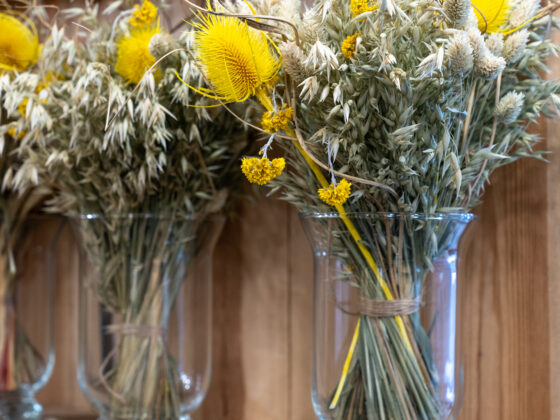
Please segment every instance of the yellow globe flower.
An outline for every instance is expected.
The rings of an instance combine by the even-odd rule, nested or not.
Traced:
[[[347,201],[351,193],[351,183],[346,180],[347,179],[342,179],[336,186],[332,184],[328,187],[319,189],[318,192],[319,197],[322,201],[331,206],[342,205]]]
[[[472,3],[478,22],[479,29],[484,33],[492,33],[500,31],[502,27],[506,24],[511,8],[511,0],[472,0]]]
[[[31,65],[37,62],[41,52],[40,46],[36,29],[32,22],[22,14],[20,19],[13,15],[0,12],[0,69],[11,71],[22,71]]]
[[[158,10],[156,6],[148,0],[145,0],[142,4],[142,6],[136,5],[134,7],[133,14],[128,23],[132,26],[140,28],[150,25],[153,23],[157,16]]]
[[[378,6],[374,4],[369,4],[372,2],[369,0],[351,0],[350,5],[350,7],[354,17],[361,15],[363,13],[371,11],[378,9]]]
[[[360,33],[356,33],[356,34],[349,36],[342,42],[341,47],[342,54],[347,58],[353,58],[355,54],[356,50],[357,38],[362,34]]]
[[[192,24],[196,28],[195,41],[196,55],[214,90],[206,89],[194,89],[208,96],[228,102],[241,102],[258,93],[259,90],[265,87],[274,79],[280,68],[280,62],[268,39],[263,33],[251,28],[245,22],[233,17],[199,14],[199,22]]]
[[[117,43],[117,57],[115,65],[115,71],[129,82],[135,84],[139,83],[145,73],[156,61],[149,51],[149,44],[152,37],[160,32],[159,24],[152,26],[131,29],[129,34],[119,39]]]
[[[289,131],[289,125],[293,118],[293,111],[292,107],[283,106],[283,108],[277,111],[273,111],[265,112],[262,117],[261,121],[262,129],[270,133],[275,133],[281,131]]]
[[[259,185],[264,185],[280,175],[283,171],[286,164],[284,158],[276,158],[271,161],[267,158],[260,158],[252,157],[250,158],[243,158],[241,166],[242,171],[249,181]]]

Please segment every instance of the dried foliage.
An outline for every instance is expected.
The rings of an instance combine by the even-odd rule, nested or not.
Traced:
[[[178,41],[163,32],[149,39],[149,53],[160,58],[169,53],[135,85],[116,72],[119,41],[133,30],[126,19],[117,19],[112,27],[98,18],[98,4],[88,3],[85,8],[64,9],[61,13],[80,25],[72,38],[64,37],[64,30],[53,27],[43,50],[42,64],[47,68],[38,75],[1,76],[5,110],[12,118],[10,125],[1,127],[4,138],[11,127],[23,134],[21,155],[25,155],[25,163],[4,182],[21,192],[34,180],[44,176],[51,180],[58,193],[49,203],[52,210],[73,214],[89,212],[102,214],[152,212],[179,213],[200,213],[221,211],[231,192],[237,193],[238,167],[236,163],[247,145],[243,128],[225,109],[205,107],[210,103],[178,80],[175,71],[191,85],[198,86],[204,82],[189,56],[191,37],[187,32]],[[39,84],[54,60],[57,71],[45,90],[34,94],[34,86]],[[28,98],[26,115],[18,115],[17,108],[24,98]],[[109,5],[109,13],[121,3]]]
[[[533,22],[526,28],[506,36],[499,34],[482,34],[472,19],[462,26],[454,27],[454,22],[464,23],[464,11],[456,11],[453,19],[447,17],[448,10],[437,1],[379,1],[379,10],[366,13],[363,19],[355,19],[347,1],[319,1],[306,16],[318,30],[315,39],[304,39],[299,47],[292,43],[280,44],[281,51],[288,50],[285,65],[286,71],[298,81],[303,73],[309,75],[297,87],[298,123],[313,154],[336,170],[348,175],[381,183],[397,192],[398,199],[382,189],[355,184],[351,201],[347,206],[348,211],[401,211],[427,213],[454,210],[469,210],[478,204],[490,175],[497,168],[526,156],[542,158],[542,153],[533,149],[539,138],[528,129],[542,115],[554,117],[558,110],[560,86],[557,82],[544,80],[547,60],[559,50],[548,37],[551,29],[558,26],[556,19],[547,16]],[[274,182],[275,189],[285,188],[285,199],[302,208],[328,209],[320,203],[316,191],[320,186],[311,174],[307,163],[295,149],[288,146],[292,171]],[[341,48],[347,37],[360,33],[353,58],[345,57]]]

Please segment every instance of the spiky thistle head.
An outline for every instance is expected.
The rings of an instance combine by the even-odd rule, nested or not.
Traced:
[[[201,13],[193,25],[197,30],[195,36],[195,48],[198,61],[212,86],[215,97],[226,102],[243,102],[274,79],[280,68],[280,62],[278,54],[274,51],[275,47],[265,34],[249,27],[247,23],[233,17]]]

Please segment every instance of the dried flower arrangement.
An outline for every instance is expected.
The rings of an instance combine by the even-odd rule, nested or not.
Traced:
[[[37,170],[26,170],[27,165],[24,150],[34,149],[32,135],[23,127],[31,125],[34,118],[45,118],[45,114],[33,112],[33,103],[43,103],[49,100],[47,91],[49,82],[55,74],[61,77],[65,73],[56,57],[52,42],[40,43],[40,37],[48,26],[45,9],[40,7],[15,9],[2,2],[0,14],[0,177],[2,184],[0,195],[0,302],[0,347],[2,355],[0,382],[0,392],[15,392],[25,386],[31,386],[43,375],[46,364],[45,355],[36,349],[24,330],[17,313],[16,298],[16,277],[21,271],[16,262],[16,255],[21,248],[26,225],[31,214],[40,210],[42,204],[49,196],[50,190],[44,179]],[[42,22],[38,29],[34,22]]]
[[[543,79],[547,59],[558,52],[558,47],[546,36],[559,25],[550,13],[559,7],[554,1],[541,9],[539,0],[480,1],[460,0],[318,0],[311,9],[300,15],[298,4],[264,0],[251,5],[222,5],[198,10],[199,18],[194,46],[199,65],[211,87],[200,92],[223,103],[251,101],[249,106],[263,110],[261,122],[246,122],[268,135],[260,157],[244,158],[241,169],[251,183],[269,184],[305,213],[329,212],[334,207],[340,224],[328,227],[337,259],[352,269],[345,278],[370,302],[421,298],[422,286],[435,258],[448,252],[456,237],[451,230],[429,219],[468,211],[479,203],[490,174],[499,167],[528,156],[542,158],[542,152],[532,149],[539,137],[527,130],[541,115],[552,117],[558,114],[560,83]],[[444,419],[451,413],[438,396],[438,378],[435,373],[428,336],[416,314],[373,319],[364,315],[358,322],[344,368],[328,402],[329,419],[381,418],[404,419]],[[394,228],[377,218],[352,219],[351,214],[380,213],[430,215],[413,220],[403,216]],[[274,141],[281,143],[287,158],[268,159],[267,152]]]
[[[223,108],[210,107],[211,101],[182,84],[176,74],[191,86],[200,86],[204,81],[190,58],[192,36],[186,33],[176,40],[161,26],[159,9],[147,0],[131,9],[125,9],[121,1],[112,2],[100,13],[116,17],[109,25],[100,18],[99,4],[87,1],[84,6],[61,10],[60,15],[74,22],[75,33],[68,37],[54,26],[44,50],[52,51],[59,67],[69,69],[67,77],[56,77],[49,82],[47,100],[28,99],[26,114],[31,117],[13,122],[18,134],[25,131],[25,162],[11,177],[13,188],[22,192],[34,176],[45,177],[54,188],[54,194],[47,202],[48,210],[74,216],[76,231],[87,254],[98,272],[89,285],[110,315],[122,323],[108,327],[120,351],[109,355],[99,381],[114,397],[103,412],[113,418],[125,415],[129,418],[179,418],[183,410],[178,383],[183,379],[162,336],[164,328],[146,336],[145,329],[165,325],[183,278],[179,271],[196,256],[199,232],[209,214],[222,212],[241,191],[240,174],[236,161],[248,150],[244,127]],[[14,98],[26,96],[28,82],[14,83],[4,78],[3,92]],[[7,105],[12,114],[17,105]]]

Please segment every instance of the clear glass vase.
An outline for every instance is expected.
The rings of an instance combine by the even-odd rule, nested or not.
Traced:
[[[27,216],[24,220],[12,219],[3,219],[0,224],[0,420],[41,419],[42,407],[35,399],[35,395],[47,382],[51,375],[54,364],[53,337],[53,307],[56,245],[63,222],[58,216]]]
[[[212,333],[212,265],[214,247],[224,222],[221,217],[190,216],[186,217],[141,214],[120,216],[85,215],[75,220],[74,227],[81,243],[80,272],[81,285],[78,378],[81,388],[85,395],[98,409],[101,419],[159,419],[188,419],[190,413],[197,409],[205,397],[211,377]]]
[[[457,252],[459,240],[473,216],[469,214],[373,214],[302,214],[303,224],[314,251],[315,274],[314,287],[314,360],[312,398],[316,414],[320,420],[365,420],[380,419],[403,420],[449,420],[457,417],[463,393],[462,364],[458,335]]]

